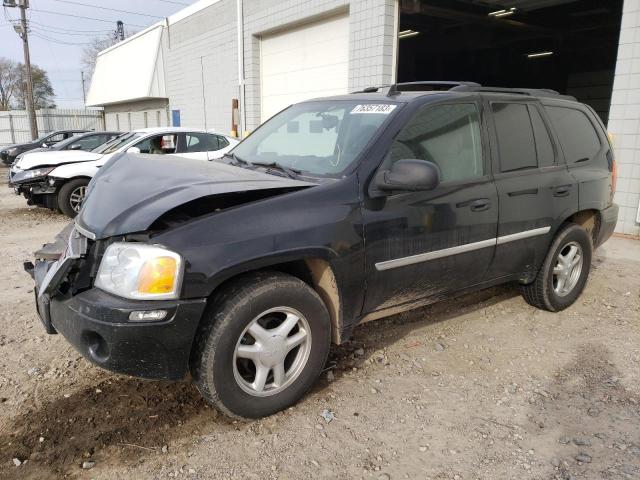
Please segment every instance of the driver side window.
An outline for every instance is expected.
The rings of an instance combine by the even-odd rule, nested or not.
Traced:
[[[46,139],[44,143],[51,144],[49,145],[54,144],[59,142],[65,139],[66,138],[64,134],[60,133],[52,136]]]
[[[481,177],[484,173],[479,116],[476,105],[472,103],[464,104],[449,104],[423,107],[407,124],[394,141],[391,148],[391,162],[393,163],[401,159],[414,159],[427,160],[437,165],[440,170],[442,182],[458,181]]]
[[[133,145],[139,149],[141,154],[170,154],[175,153],[175,147],[177,139],[177,135],[167,134],[162,135],[158,135],[147,138]]]

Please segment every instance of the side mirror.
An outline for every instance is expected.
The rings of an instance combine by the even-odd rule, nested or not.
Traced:
[[[424,191],[433,189],[440,183],[440,171],[437,165],[429,161],[413,159],[403,159],[395,162],[390,169],[379,172],[376,177],[376,185],[379,190],[384,191]]]
[[[45,142],[43,143],[42,143],[41,147],[43,148],[47,148],[50,146]]]
[[[79,144],[74,144],[69,147],[69,150],[81,150],[81,147],[83,147]]]
[[[129,153],[133,153],[140,154],[141,152],[141,150],[137,147],[129,147],[126,152]]]

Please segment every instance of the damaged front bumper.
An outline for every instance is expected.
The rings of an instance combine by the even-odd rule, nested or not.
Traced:
[[[61,334],[87,359],[97,365],[115,372],[146,378],[175,380],[183,378],[188,371],[192,343],[206,304],[206,299],[161,301],[143,301],[123,299],[96,288],[91,288],[75,293],[71,282],[79,263],[87,253],[89,239],[77,231],[72,223],[56,239],[55,243],[46,245],[36,253],[36,263],[25,262],[25,269],[35,279],[37,311],[47,332]],[[146,312],[160,310],[167,312],[162,320],[141,322],[130,319],[132,312]]]
[[[53,181],[46,179],[41,179],[34,181],[19,183],[12,183],[10,178],[9,184],[14,190],[14,194],[24,196],[28,204],[54,209],[58,208],[57,199],[57,195],[56,194],[59,188],[59,182]]]

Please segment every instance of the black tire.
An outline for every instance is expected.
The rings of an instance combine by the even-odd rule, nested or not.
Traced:
[[[563,310],[573,304],[582,292],[586,284],[591,266],[593,247],[592,239],[586,230],[575,224],[567,224],[560,229],[552,243],[545,259],[534,281],[521,287],[523,298],[532,306],[549,311],[555,312]],[[557,282],[554,278],[554,269],[557,263],[559,254],[569,248],[573,244],[577,244],[581,248],[582,260],[582,266],[579,273],[576,277],[575,285],[565,295],[559,295],[555,289]]]
[[[331,324],[325,304],[314,290],[298,278],[278,272],[259,272],[239,277],[213,296],[206,310],[194,344],[191,360],[191,371],[193,379],[200,393],[223,413],[233,418],[250,419],[265,417],[287,408],[297,402],[312,386],[324,367],[329,351],[331,340]],[[305,363],[301,362],[299,372],[283,390],[268,396],[254,396],[242,388],[237,378],[238,364],[234,357],[237,345],[249,325],[264,312],[282,307],[291,308],[302,314],[309,327],[311,341],[307,347],[308,356]],[[275,375],[275,369],[268,374]]]
[[[79,189],[86,188],[89,182],[89,179],[82,178],[70,180],[61,187],[58,193],[58,208],[63,214],[70,218],[75,218],[79,212],[74,209],[74,203],[72,200],[72,194],[75,195]]]

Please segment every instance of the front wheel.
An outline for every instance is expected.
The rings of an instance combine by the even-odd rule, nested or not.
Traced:
[[[560,230],[553,241],[543,264],[534,281],[530,284],[522,286],[522,293],[525,300],[533,306],[553,312],[562,310],[573,304],[582,292],[586,284],[591,265],[593,246],[592,240],[586,230],[575,224],[569,224]]]
[[[192,357],[192,374],[196,385],[203,396],[225,414],[238,418],[258,418],[270,415],[286,408],[298,401],[317,379],[326,361],[330,345],[330,321],[326,306],[315,291],[296,277],[276,272],[263,272],[238,278],[213,297],[198,334]]]
[[[72,180],[62,185],[58,193],[58,207],[61,212],[70,218],[75,218],[80,210],[86,194],[86,189],[90,179],[81,178]]]

